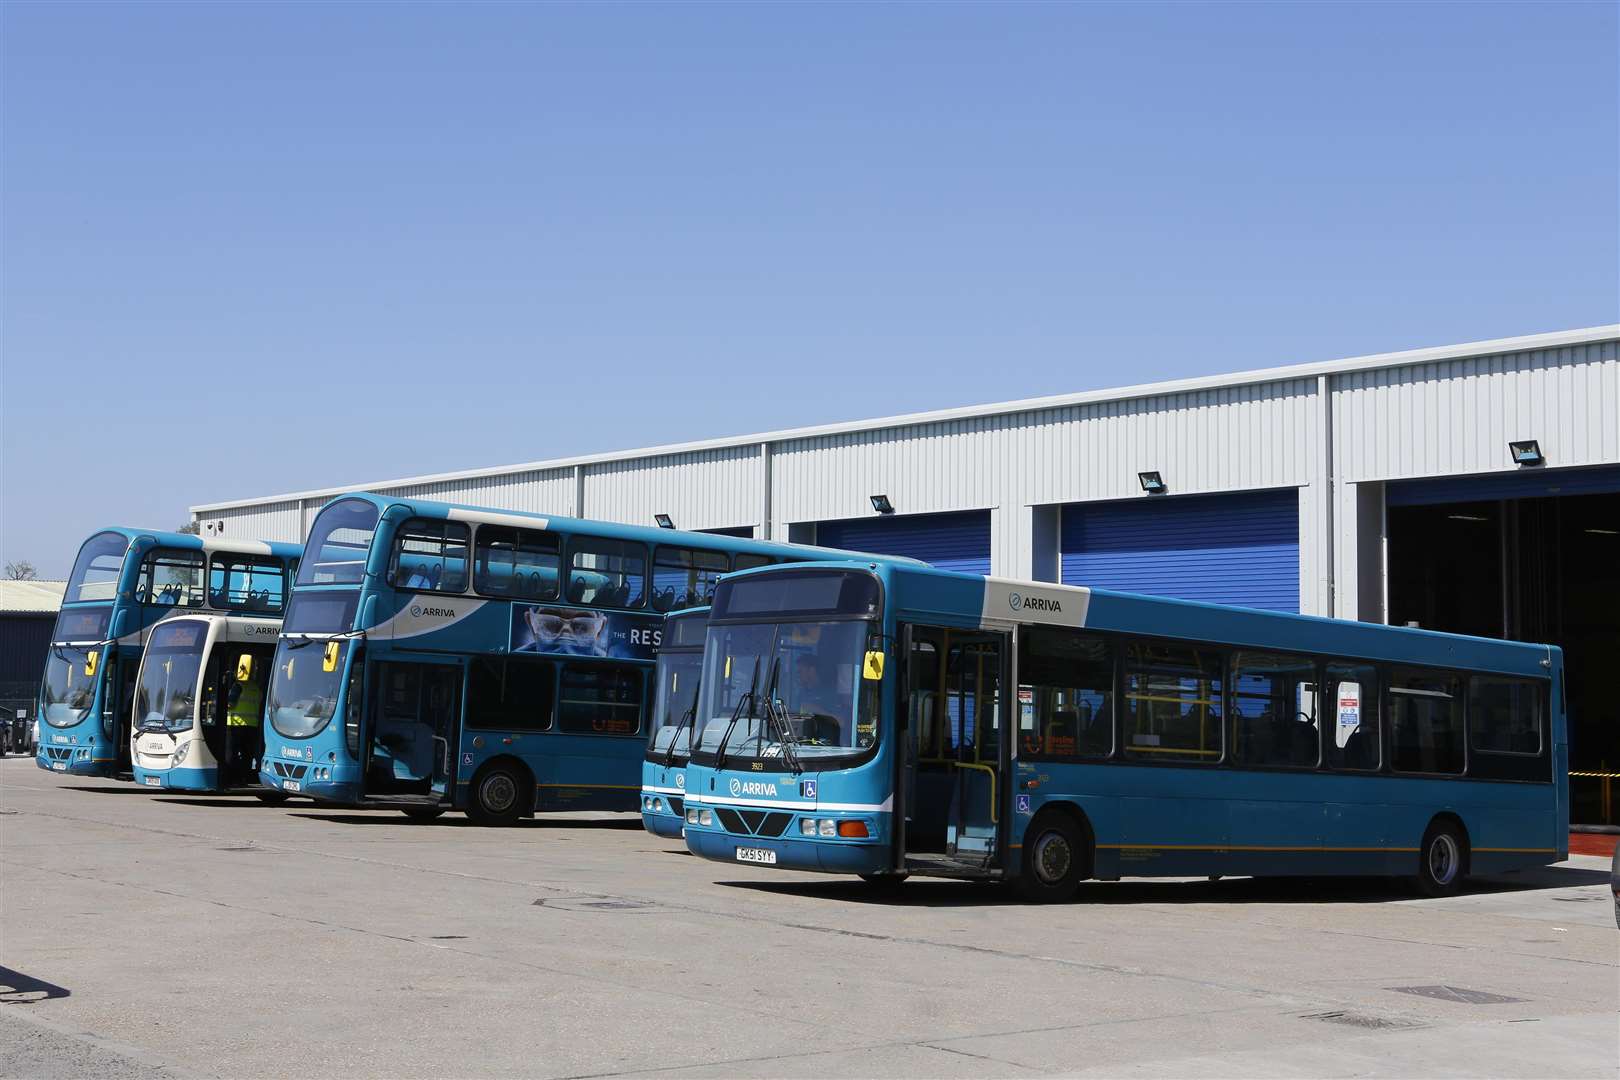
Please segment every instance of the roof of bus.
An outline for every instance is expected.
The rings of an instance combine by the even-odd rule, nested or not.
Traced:
[[[695,543],[717,550],[771,554],[804,560],[817,556],[830,560],[857,558],[926,567],[924,562],[903,556],[871,555],[834,548],[734,537],[721,534],[668,529],[521,511],[497,509],[361,491],[356,491],[334,498],[332,502],[353,498],[370,502],[381,510],[393,505],[406,505],[418,516],[443,518],[473,523],[498,524],[573,532],[587,531],[594,536],[653,544],[678,542]]]
[[[178,610],[164,616],[152,625],[154,629],[166,623],[190,619],[211,622],[224,622],[230,624],[254,624],[273,623],[279,625],[283,620],[283,615],[264,612],[205,610]]]
[[[1028,625],[1086,628],[1173,639],[1207,641],[1291,653],[1321,653],[1388,662],[1507,671],[1544,677],[1550,673],[1542,662],[1560,654],[1558,647],[1428,630],[1184,600],[1112,590],[976,575],[924,566],[891,564],[874,568],[887,579],[895,609],[959,617],[976,622],[993,620]],[[825,562],[744,571],[750,575],[820,567],[849,569],[849,562]],[[1027,601],[1035,597],[1059,602],[1059,610],[1044,609],[1036,616]],[[1060,604],[1071,597],[1073,601],[1065,611]]]
[[[267,554],[287,558],[296,558],[302,555],[302,545],[284,542],[208,537],[186,533],[121,526],[110,526],[93,531],[87,539],[106,533],[121,535],[129,542],[142,537],[151,537],[161,546],[187,550],[220,551],[236,553]]]

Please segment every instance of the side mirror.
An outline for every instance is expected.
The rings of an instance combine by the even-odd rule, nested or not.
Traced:
[[[866,680],[873,681],[879,681],[883,678],[885,663],[885,654],[880,650],[868,650],[865,654],[863,670],[863,675]]]
[[[323,672],[332,672],[336,670],[340,653],[340,644],[335,641],[328,641],[325,647],[323,657]]]
[[[88,677],[92,677],[96,674],[99,664],[99,650],[91,650],[86,653],[84,664],[84,674]]]
[[[244,653],[239,655],[236,670],[236,681],[242,683],[250,681],[253,669],[253,659],[251,654]]]

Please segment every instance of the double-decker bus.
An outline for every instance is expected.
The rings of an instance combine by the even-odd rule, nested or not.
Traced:
[[[55,625],[35,711],[41,720],[36,762],[43,769],[78,775],[113,776],[130,770],[130,719],[140,655],[153,624],[178,610],[280,615],[301,550],[298,545],[198,537],[194,535],[116,527],[93,533],[80,548]]]
[[[884,564],[859,567],[810,564],[728,576],[716,589],[707,630],[698,729],[686,775],[685,836],[690,851],[710,859],[853,874],[890,883],[910,874],[1009,880],[1034,900],[1067,899],[1084,879],[1200,875],[1386,875],[1411,877],[1427,895],[1454,892],[1468,873],[1497,873],[1567,858],[1568,792],[1563,660],[1558,648]]]
[[[175,613],[156,624],[148,636],[135,684],[130,751],[136,783],[147,787],[191,791],[223,791],[247,787],[267,802],[285,801],[286,795],[260,787],[257,774],[263,747],[262,723],[270,670],[282,620],[273,616]]]
[[[685,765],[690,752],[692,726],[695,722],[708,608],[672,613],[666,618],[655,668],[655,695],[647,747],[642,767],[641,806],[644,829],[656,835],[671,838],[680,836],[684,819]]]
[[[825,549],[356,493],[328,502],[312,525],[273,665],[260,781],[268,787],[337,804],[395,806],[419,821],[459,808],[480,824],[507,824],[540,810],[637,810],[649,676],[667,612],[706,604],[714,584],[725,573],[782,561],[840,556]]]

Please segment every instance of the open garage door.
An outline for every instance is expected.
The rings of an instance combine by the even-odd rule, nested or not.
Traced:
[[[991,523],[990,510],[918,515],[891,515],[817,523],[816,542],[820,545],[876,554],[905,556],[921,560],[939,568],[977,574],[989,574],[991,562]]]
[[[1388,621],[1437,630],[1552,644],[1564,649],[1569,724],[1571,817],[1576,824],[1620,824],[1615,777],[1620,769],[1620,707],[1612,688],[1614,662],[1620,651],[1620,501],[1620,467],[1537,469],[1498,474],[1391,483],[1386,490]]]
[[[1123,502],[1070,504],[1061,516],[1061,579],[1066,584],[1122,590],[1176,598],[1292,612],[1300,610],[1298,493],[1295,489],[1202,496],[1141,498]]]

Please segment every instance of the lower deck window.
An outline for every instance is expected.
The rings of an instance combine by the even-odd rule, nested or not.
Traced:
[[[1020,753],[1028,758],[1107,757],[1113,749],[1113,652],[1105,638],[1069,630],[1041,628],[1026,631],[1021,647],[1018,688]]]
[[[1391,674],[1389,690],[1392,768],[1398,772],[1456,774],[1463,772],[1465,761],[1462,680],[1446,674],[1398,669]]]
[[[613,664],[570,665],[564,666],[559,685],[557,716],[559,730],[566,733],[584,734],[635,735],[640,731],[643,693],[642,671],[637,667]]]
[[[470,728],[508,730],[547,730],[552,722],[554,669],[551,663],[493,658],[477,658],[471,665],[468,677],[467,723]]]
[[[1223,746],[1223,656],[1219,651],[1192,646],[1139,643],[1126,646],[1124,667],[1123,752],[1127,757],[1148,761],[1216,764],[1221,759]]]
[[[1305,657],[1242,650],[1233,654],[1229,679],[1233,758],[1237,764],[1310,768],[1317,764],[1319,755],[1315,662]]]

